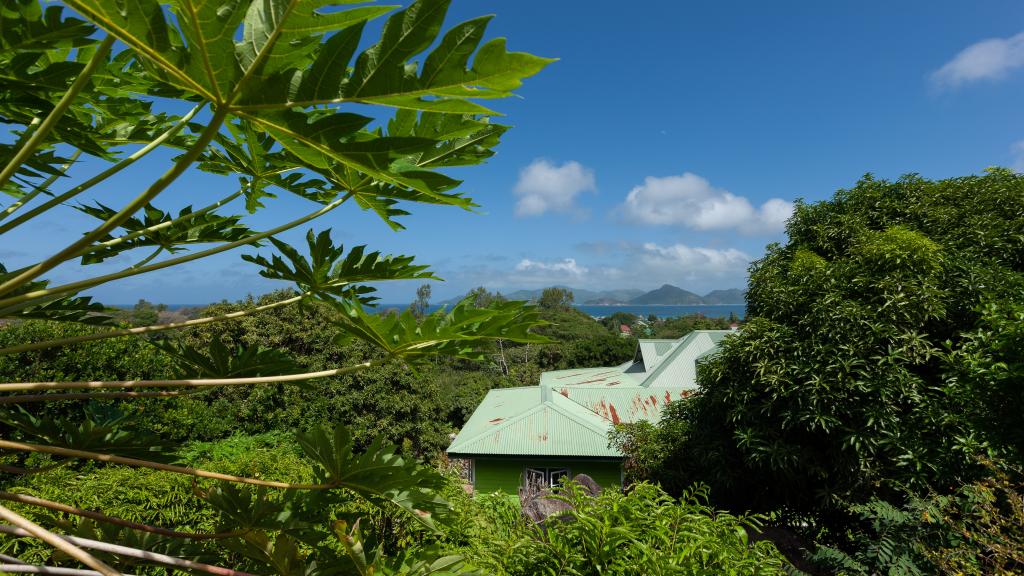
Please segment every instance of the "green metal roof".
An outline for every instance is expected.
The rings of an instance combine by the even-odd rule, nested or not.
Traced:
[[[647,351],[656,364],[653,368],[639,359],[619,366],[543,372],[538,386],[490,390],[449,448],[449,455],[458,457],[475,455],[621,457],[619,453],[608,446],[607,434],[612,424],[621,422],[658,421],[666,403],[688,396],[695,388],[695,359],[715,350],[718,344],[730,331],[695,331],[678,340],[640,340],[640,352]]]

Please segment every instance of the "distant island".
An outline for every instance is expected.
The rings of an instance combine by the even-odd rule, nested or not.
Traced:
[[[576,304],[591,306],[656,305],[741,305],[745,303],[745,291],[740,289],[724,289],[714,290],[702,296],[690,291],[669,284],[665,284],[658,288],[646,292],[639,289],[625,289],[597,291],[560,286],[555,287],[572,290]],[[537,300],[544,289],[534,289],[532,290],[519,290],[502,294],[510,300]],[[454,298],[439,303],[450,304],[457,302],[460,298]]]

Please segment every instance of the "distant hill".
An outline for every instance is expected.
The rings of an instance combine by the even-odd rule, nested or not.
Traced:
[[[594,291],[563,286],[554,286],[572,291],[574,296],[574,303],[590,305],[605,304],[623,304],[643,294],[644,290],[636,289],[617,289],[601,291]],[[503,296],[510,300],[517,300],[534,301],[540,298],[543,289],[523,289],[510,292],[502,292]],[[459,301],[462,296],[439,302],[437,304],[452,304]]]
[[[669,284],[664,284],[663,286],[633,299],[628,303],[636,305],[695,305],[704,304],[702,297],[697,294]]]
[[[619,289],[596,291],[559,286],[555,287],[571,290],[574,295],[574,302],[578,305],[710,305],[743,304],[745,291],[740,289],[730,289],[714,290],[703,296],[666,283],[660,288],[647,292],[637,289]],[[522,289],[501,294],[509,300],[537,301],[544,289]],[[442,305],[451,305],[460,300],[461,296],[436,303]]]
[[[724,290],[714,290],[703,296],[702,299],[704,304],[714,305],[723,304],[741,304],[745,302],[745,291],[740,289],[726,289]]]

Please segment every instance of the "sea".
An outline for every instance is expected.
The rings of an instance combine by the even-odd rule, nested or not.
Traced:
[[[741,319],[745,317],[745,304],[727,304],[725,305],[576,305],[577,309],[595,318],[601,318],[609,316],[617,312],[624,312],[634,314],[643,318],[653,315],[660,318],[669,318],[697,314],[712,318],[728,318],[732,313]],[[377,308],[382,310],[395,309],[403,310],[408,308],[408,303],[390,303],[386,304],[378,304]],[[186,304],[168,304],[168,309],[172,311],[184,307],[196,307],[201,308],[206,305]],[[134,305],[125,304],[111,305],[117,308],[131,309]],[[432,305],[428,307],[428,313],[438,310],[442,305]]]

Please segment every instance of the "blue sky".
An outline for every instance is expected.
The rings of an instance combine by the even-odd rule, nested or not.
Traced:
[[[373,216],[347,206],[314,223],[317,229],[330,227],[338,240],[393,253],[414,254],[448,281],[433,284],[435,300],[457,295],[476,285],[503,290],[561,284],[591,289],[631,287],[649,289],[668,282],[697,292],[745,286],[746,267],[771,241],[783,241],[782,224],[794,200],[822,201],[868,172],[890,179],[912,171],[932,179],[969,174],[997,164],[1024,170],[1024,4],[1016,0],[867,2],[751,1],[621,3],[455,0],[448,23],[494,12],[489,36],[508,36],[510,48],[561,59],[524,84],[518,99],[495,103],[514,126],[488,164],[458,170],[465,191],[483,206],[477,215],[452,208],[416,207],[403,232],[394,233]],[[106,303],[128,303],[140,298],[171,303],[199,303],[265,292],[278,285],[261,278],[234,253],[185,268],[109,284],[91,292]],[[86,219],[64,212],[9,236],[0,256],[9,267],[31,262],[78,234]],[[230,192],[234,181],[190,173],[158,200],[157,206],[203,205]],[[126,197],[167,165],[170,154],[147,159],[97,192],[106,201]],[[249,223],[256,229],[311,210],[310,204],[283,196]],[[411,301],[417,282],[379,287],[385,302]],[[77,277],[81,272],[67,267],[52,274],[57,282]],[[109,271],[133,262],[126,257],[103,267]],[[298,242],[304,230],[284,236]]]

